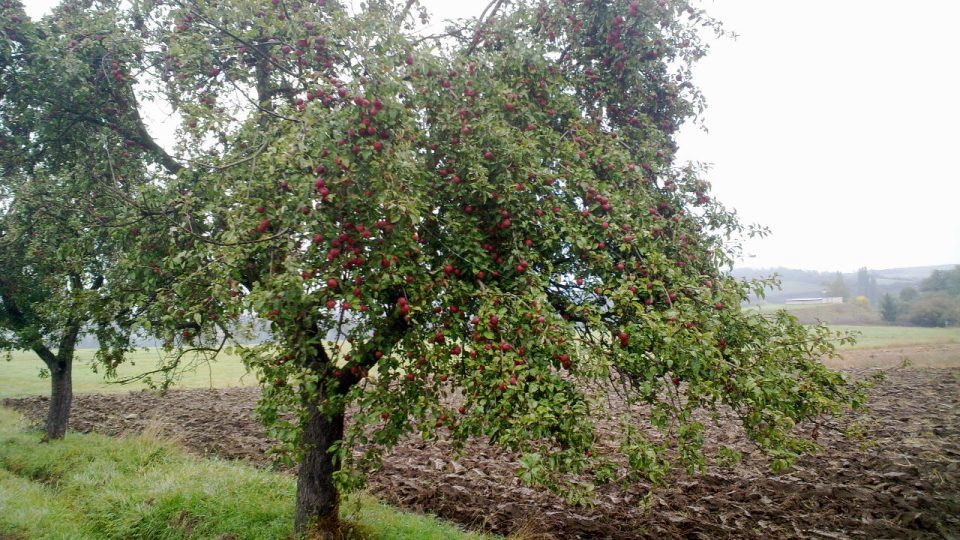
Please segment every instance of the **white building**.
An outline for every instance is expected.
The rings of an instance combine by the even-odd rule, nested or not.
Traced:
[[[836,304],[843,303],[843,297],[813,297],[809,298],[797,298],[787,299],[785,303],[788,304]]]

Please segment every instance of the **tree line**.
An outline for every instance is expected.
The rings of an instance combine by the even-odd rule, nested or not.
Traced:
[[[890,322],[908,322],[917,326],[942,327],[960,324],[960,264],[949,270],[936,270],[921,282],[918,288],[909,287],[902,289],[896,297],[888,293],[884,294],[878,307],[884,320]]]

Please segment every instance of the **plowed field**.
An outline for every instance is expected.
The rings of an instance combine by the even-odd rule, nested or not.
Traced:
[[[522,485],[514,478],[518,458],[481,442],[470,443],[462,455],[453,456],[446,441],[425,442],[413,437],[394,450],[371,480],[371,492],[395,506],[433,513],[471,527],[507,534],[523,528],[529,537],[550,538],[960,538],[960,368],[887,368],[887,379],[870,390],[870,410],[848,417],[820,436],[823,452],[803,458],[793,469],[775,474],[752,446],[740,445],[746,459],[732,468],[718,468],[698,477],[675,472],[671,487],[650,492],[648,486],[599,485],[592,506],[571,505],[558,496]],[[71,426],[73,430],[121,434],[150,430],[175,439],[196,452],[269,463],[266,451],[271,445],[252,413],[259,392],[254,387],[223,390],[179,390],[160,396],[148,392],[76,396]],[[37,397],[6,401],[39,422],[45,415],[46,399]],[[730,425],[711,430],[709,444],[729,443],[737,427]],[[849,359],[855,377],[870,375],[869,357]],[[855,421],[869,435],[849,440],[838,432]],[[885,364],[897,354],[881,354]]]

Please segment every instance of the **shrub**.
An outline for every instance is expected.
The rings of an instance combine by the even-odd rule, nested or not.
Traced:
[[[935,294],[922,297],[912,304],[909,314],[909,321],[917,326],[940,327],[955,325],[960,319],[960,302],[956,299],[945,294]]]

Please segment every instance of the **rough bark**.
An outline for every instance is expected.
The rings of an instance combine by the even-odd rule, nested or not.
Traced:
[[[67,430],[73,395],[72,386],[72,358],[65,360],[59,359],[49,366],[52,387],[49,410],[47,419],[45,440],[63,439]]]
[[[343,438],[344,430],[344,416],[342,412],[331,415],[324,414],[313,402],[307,405],[308,417],[303,429],[303,442],[308,448],[299,469],[297,489],[295,528],[298,533],[315,532],[321,535],[329,533],[335,534],[338,528],[339,495],[332,476],[340,467],[336,454],[329,452],[332,445]]]
[[[46,426],[45,440],[53,440],[62,439],[67,431],[73,396],[72,383],[72,364],[77,341],[81,327],[80,322],[72,321],[67,324],[65,332],[60,341],[56,356],[45,346],[35,346],[35,350],[48,367],[51,378],[51,391],[50,404]],[[71,276],[74,287],[78,289],[81,287],[79,276]]]

